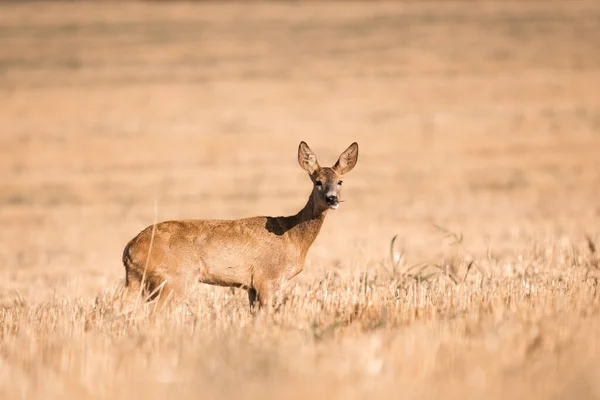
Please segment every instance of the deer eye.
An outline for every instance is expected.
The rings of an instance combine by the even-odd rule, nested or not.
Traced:
[[[344,181],[340,180],[336,183],[341,186],[343,183],[343,182]]]
[[[315,185],[320,188],[324,185],[323,184],[321,180],[317,180],[316,182],[315,180]]]

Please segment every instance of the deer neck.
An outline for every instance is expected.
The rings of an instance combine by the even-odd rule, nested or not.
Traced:
[[[293,227],[290,231],[290,235],[296,240],[303,251],[305,253],[315,240],[319,233],[328,210],[318,205],[314,198],[314,193],[312,192],[304,208],[297,214],[289,218],[290,222]]]

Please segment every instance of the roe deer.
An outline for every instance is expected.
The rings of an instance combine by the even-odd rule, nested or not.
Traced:
[[[355,141],[341,155],[333,167],[321,167],[314,153],[303,140],[298,146],[298,164],[307,171],[313,184],[313,189],[304,208],[294,215],[285,217],[272,217],[262,216],[233,220],[197,220],[167,221],[148,226],[127,244],[122,255],[126,274],[125,285],[130,294],[143,292],[158,298],[159,305],[171,294],[181,295],[189,282],[247,289],[251,310],[258,301],[259,308],[269,305],[281,285],[302,271],[308,250],[318,235],[328,209],[338,209],[342,184],[341,177],[355,167],[358,157],[358,145]]]

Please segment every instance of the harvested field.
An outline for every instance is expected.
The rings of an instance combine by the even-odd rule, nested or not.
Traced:
[[[240,398],[490,398],[600,398],[600,298],[598,294],[600,230],[600,4],[596,1],[463,1],[351,2],[221,2],[0,2],[0,395],[2,399]],[[206,286],[154,319],[146,307],[125,315],[117,298],[124,276],[121,255],[125,242],[155,220],[294,214],[304,205],[312,185],[295,160],[299,141],[305,140],[327,166],[354,140],[361,144],[358,165],[344,180],[345,203],[329,215],[308,256],[304,271],[292,281],[287,302],[273,316],[250,316],[245,291]]]

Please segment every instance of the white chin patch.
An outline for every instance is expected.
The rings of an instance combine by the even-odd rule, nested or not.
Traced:
[[[339,204],[334,204],[336,205],[331,205],[327,206],[330,208],[328,209],[332,209],[334,210],[338,208],[339,206]]]

